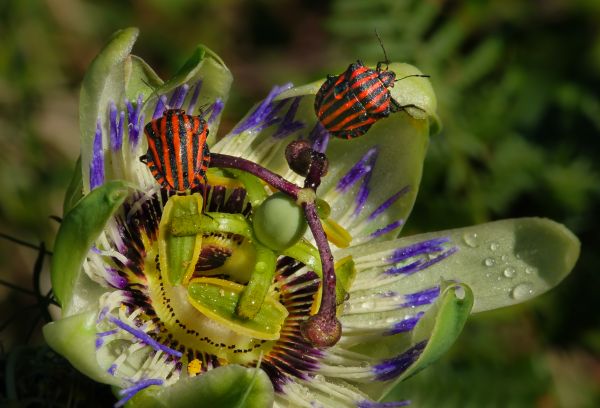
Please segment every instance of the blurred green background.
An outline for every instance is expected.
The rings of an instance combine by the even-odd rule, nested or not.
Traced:
[[[77,103],[79,86],[87,66],[114,30],[137,25],[142,31],[134,52],[150,63],[164,79],[174,72],[198,42],[206,44],[224,59],[234,74],[233,92],[220,129],[224,132],[275,84],[311,82],[330,73],[339,73],[357,58],[373,64],[384,56],[373,32],[376,28],[391,60],[411,62],[430,75],[438,96],[444,131],[432,139],[420,195],[405,233],[462,226],[507,217],[543,215],[568,225],[582,240],[582,255],[573,273],[557,289],[525,305],[473,317],[453,350],[433,367],[401,385],[393,396],[412,399],[416,407],[600,407],[600,251],[596,250],[600,225],[600,4],[597,0],[479,1],[348,0],[166,1],[0,0],[0,233],[37,245],[42,241],[51,249],[58,223],[49,217],[62,215],[62,198],[78,153]],[[45,301],[31,281],[41,273],[41,293],[48,291],[48,260],[37,250],[4,238],[0,239],[0,350],[0,405],[18,395],[18,406],[110,406],[110,391],[76,375],[63,360],[44,349],[39,327],[45,317],[38,304]],[[12,282],[26,291],[5,285]]]

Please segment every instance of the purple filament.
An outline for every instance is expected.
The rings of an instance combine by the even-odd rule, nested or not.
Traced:
[[[395,323],[391,329],[384,334],[386,335],[392,335],[396,334],[410,331],[413,329],[424,314],[424,312],[420,312],[413,316],[405,319]]]
[[[166,109],[167,105],[167,99],[166,95],[161,95],[158,100],[152,117],[153,120],[158,118],[162,116],[165,109]]]
[[[186,96],[189,89],[189,84],[183,84],[175,89],[168,103],[168,106],[173,109],[180,109],[183,105]]]
[[[123,389],[119,391],[119,395],[123,397],[113,406],[116,408],[123,406],[140,391],[144,389],[154,385],[159,386],[163,384],[163,380],[159,379],[144,379],[137,382],[132,386],[128,388]]]
[[[121,149],[123,140],[123,132],[124,116],[124,112],[120,112],[119,116],[119,120],[117,122],[117,108],[114,102],[110,102],[109,113],[109,131],[112,151],[116,151]]]
[[[224,103],[221,98],[217,98],[213,104],[211,106],[211,115],[209,119],[208,120],[208,124],[211,124],[215,122],[222,111],[224,107]]]
[[[406,302],[401,305],[403,307],[413,307],[425,305],[430,304],[437,299],[440,293],[440,289],[439,285],[434,287],[430,288],[417,292],[410,294],[404,295]]]
[[[178,358],[182,358],[182,353],[176,350],[170,348],[160,343],[152,338],[144,332],[130,326],[118,319],[112,316],[109,316],[109,321],[141,340],[144,343],[157,350],[162,351],[168,354]]]
[[[357,403],[357,408],[393,408],[402,407],[410,405],[411,401],[407,400],[402,401],[386,402],[377,402],[366,400]]]
[[[238,124],[231,132],[231,134],[236,135],[248,130],[257,128],[261,130],[273,123],[276,111],[282,107],[282,103],[278,103],[275,107],[273,103],[274,98],[283,92],[291,88],[292,84],[285,84],[287,85],[273,87],[269,94],[267,96],[248,117]]]
[[[187,110],[188,114],[193,115],[194,110],[198,101],[201,88],[203,83],[202,80],[198,80],[195,85],[193,91]]]
[[[421,271],[445,259],[456,252],[459,248],[453,247],[434,258],[426,261],[422,259],[420,259],[410,264],[399,267],[393,267],[388,269],[383,273],[390,275],[395,275],[402,274],[409,275],[413,273]]]
[[[313,144],[313,149],[323,154],[326,150],[329,142],[330,136],[329,132],[326,129],[318,120],[315,125],[311,131],[308,137]]]
[[[129,100],[125,101],[127,110],[128,120],[128,126],[129,140],[130,144],[134,147],[136,146],[139,140],[140,131],[144,121],[144,115],[141,114],[141,110],[143,101],[143,95],[139,93],[136,104],[135,108]]]
[[[378,229],[370,234],[371,237],[374,238],[378,237],[394,230],[398,228],[404,224],[404,220],[400,219],[399,219],[379,229]]]
[[[377,208],[368,216],[368,220],[372,220],[374,219],[388,209],[396,200],[410,191],[410,186],[407,185],[400,190],[389,198],[382,204]]]
[[[402,261],[412,257],[440,252],[444,250],[443,244],[447,243],[451,240],[447,237],[442,237],[421,242],[395,250],[393,254],[388,258],[391,263]]]
[[[390,359],[384,360],[379,364],[373,367],[373,372],[375,375],[377,380],[381,381],[385,381],[393,379],[401,374],[409,368],[419,357],[425,348],[427,341],[421,341],[401,354]]]
[[[378,151],[376,147],[372,147],[340,180],[336,188],[341,192],[346,192],[359,180],[372,171],[374,165],[376,161]]]
[[[103,150],[102,129],[102,125],[100,119],[97,122],[96,130],[93,143],[93,150],[92,159],[90,165],[90,189],[93,189],[99,185],[103,184],[105,175],[104,170],[104,154]]]
[[[281,121],[276,131],[273,135],[273,138],[281,139],[305,127],[304,123],[300,121],[294,121],[294,118],[297,112],[301,98],[302,97],[295,97],[292,101],[291,105]]]

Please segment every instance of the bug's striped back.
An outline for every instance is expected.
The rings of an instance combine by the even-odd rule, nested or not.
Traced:
[[[391,96],[387,86],[392,86],[395,75],[392,71],[374,70],[364,66],[360,61],[350,65],[345,72],[338,76],[330,76],[318,92],[315,99],[315,111],[322,125],[334,136],[346,138],[356,137],[365,133],[373,123],[382,118],[388,116],[391,110]]]
[[[148,150],[145,157],[146,163],[155,178],[163,188],[170,190],[183,191],[197,187],[200,181],[206,179],[206,172],[210,159],[210,155],[207,143],[208,130],[206,122],[200,117],[187,115],[183,110],[166,110],[162,116],[148,123],[145,127],[145,132],[148,142]]]

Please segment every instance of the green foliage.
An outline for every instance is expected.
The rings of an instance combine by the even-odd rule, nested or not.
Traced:
[[[565,36],[556,30],[561,24],[557,10],[536,10],[537,5],[494,2],[486,6],[474,1],[449,5],[433,2],[378,0],[368,1],[335,1],[329,26],[345,53],[372,62],[385,59],[374,33],[376,28],[391,59],[406,59],[431,76],[439,101],[439,113],[444,125],[443,133],[430,147],[417,214],[411,226],[416,229],[428,229],[432,226],[456,226],[485,221],[503,215],[557,215],[543,205],[524,202],[529,195],[550,194],[560,218],[566,219],[569,213],[590,211],[600,192],[599,172],[593,156],[597,153],[597,144],[587,151],[581,151],[580,146],[586,136],[578,132],[598,132],[598,100],[589,86],[597,75],[588,74],[591,64],[582,57],[580,48],[569,45],[577,41],[592,42],[570,29]],[[558,118],[572,118],[591,121],[591,129],[582,129],[572,126],[564,131],[547,126]],[[574,5],[567,11],[575,18],[579,9]],[[581,221],[569,218],[575,228]],[[443,195],[444,201],[435,199]]]

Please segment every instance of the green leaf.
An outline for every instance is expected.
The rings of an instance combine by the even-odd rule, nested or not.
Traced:
[[[158,94],[164,94],[171,91],[180,86],[188,84],[192,90],[198,81],[202,81],[202,87],[200,96],[193,112],[185,112],[191,115],[201,114],[201,108],[205,109],[217,99],[220,99],[224,104],[227,101],[231,84],[233,80],[231,73],[223,61],[219,56],[204,45],[199,45],[193,53],[178,71],[175,76],[170,79],[161,87],[157,91]],[[216,141],[216,135],[220,119],[220,116],[209,124],[209,135],[207,141],[210,145]],[[151,99],[149,104],[152,108],[157,99]],[[146,117],[150,117],[153,112],[148,112]]]
[[[82,270],[82,265],[89,250],[102,231],[107,221],[121,205],[127,196],[128,190],[124,183],[119,181],[110,181],[95,189],[78,202],[65,216],[62,222],[56,238],[51,266],[51,276],[53,291],[62,306],[63,316],[67,316],[87,305],[91,301],[95,303],[96,299],[88,299],[86,294],[75,290],[78,284],[82,284],[81,291],[90,286],[83,283],[90,280]]]
[[[75,368],[95,381],[108,384],[116,384],[116,378],[110,374],[98,364],[95,346],[95,342],[97,338],[96,321],[98,314],[97,310],[73,315],[47,324],[43,328],[43,334],[46,341],[51,348],[58,353],[66,358]]]
[[[76,204],[83,196],[83,182],[82,178],[81,155],[77,160],[74,171],[66,191],[64,200],[63,205],[63,215],[68,213]]]
[[[381,253],[435,238],[446,237],[450,239],[450,246],[456,247],[458,251],[446,259],[429,267],[425,271],[407,276],[384,289],[410,293],[438,284],[440,280],[450,280],[467,284],[473,291],[475,298],[473,312],[479,312],[516,304],[540,295],[558,284],[573,268],[580,253],[580,243],[576,236],[564,226],[548,219],[536,218],[523,218],[498,221],[469,227],[411,236],[383,243],[364,245],[341,251],[339,255],[352,254],[356,263],[363,256],[377,258]]]
[[[442,286],[442,291],[439,298],[427,311],[413,330],[408,343],[402,342],[405,336],[399,336],[401,349],[408,349],[426,340],[426,345],[418,358],[398,377],[392,381],[385,383],[376,382],[365,385],[362,389],[373,398],[381,399],[398,383],[422,370],[440,358],[454,343],[462,331],[473,305],[473,294],[468,285],[445,282]],[[391,338],[389,342],[395,340]]]
[[[474,299],[472,290],[466,285],[446,282],[442,287],[442,293],[438,299],[419,321],[412,332],[412,346],[422,341],[427,341],[427,345],[417,360],[399,377],[394,381],[399,382],[415,374],[440,358],[454,343],[462,331],[473,306]]]
[[[398,102],[401,106],[406,106],[407,113],[417,119],[425,119],[436,114],[437,102],[436,97],[430,82],[427,78],[423,77],[413,76],[414,75],[423,75],[423,73],[414,66],[404,63],[390,63],[389,70],[395,72],[397,81],[393,87],[389,88],[392,98]]]
[[[139,31],[135,28],[129,28],[116,32],[108,43],[93,61],[87,71],[83,81],[80,95],[79,114],[80,121],[83,182],[84,193],[89,192],[89,164],[92,158],[94,137],[98,118],[107,116],[109,101],[119,102],[124,99],[128,75],[132,69],[129,54],[137,38]],[[103,133],[107,135],[108,127],[104,127]]]
[[[140,94],[146,96],[154,92],[163,85],[163,81],[147,63],[142,59],[132,54],[127,66],[128,70],[128,75],[126,75],[126,97],[132,101],[137,99]]]
[[[139,393],[127,404],[127,408],[195,408],[200,406],[207,407],[232,408],[263,408],[272,406],[274,398],[272,384],[265,372],[257,368],[246,368],[236,365],[223,366],[197,376],[180,380],[172,386],[164,387],[152,387]]]

